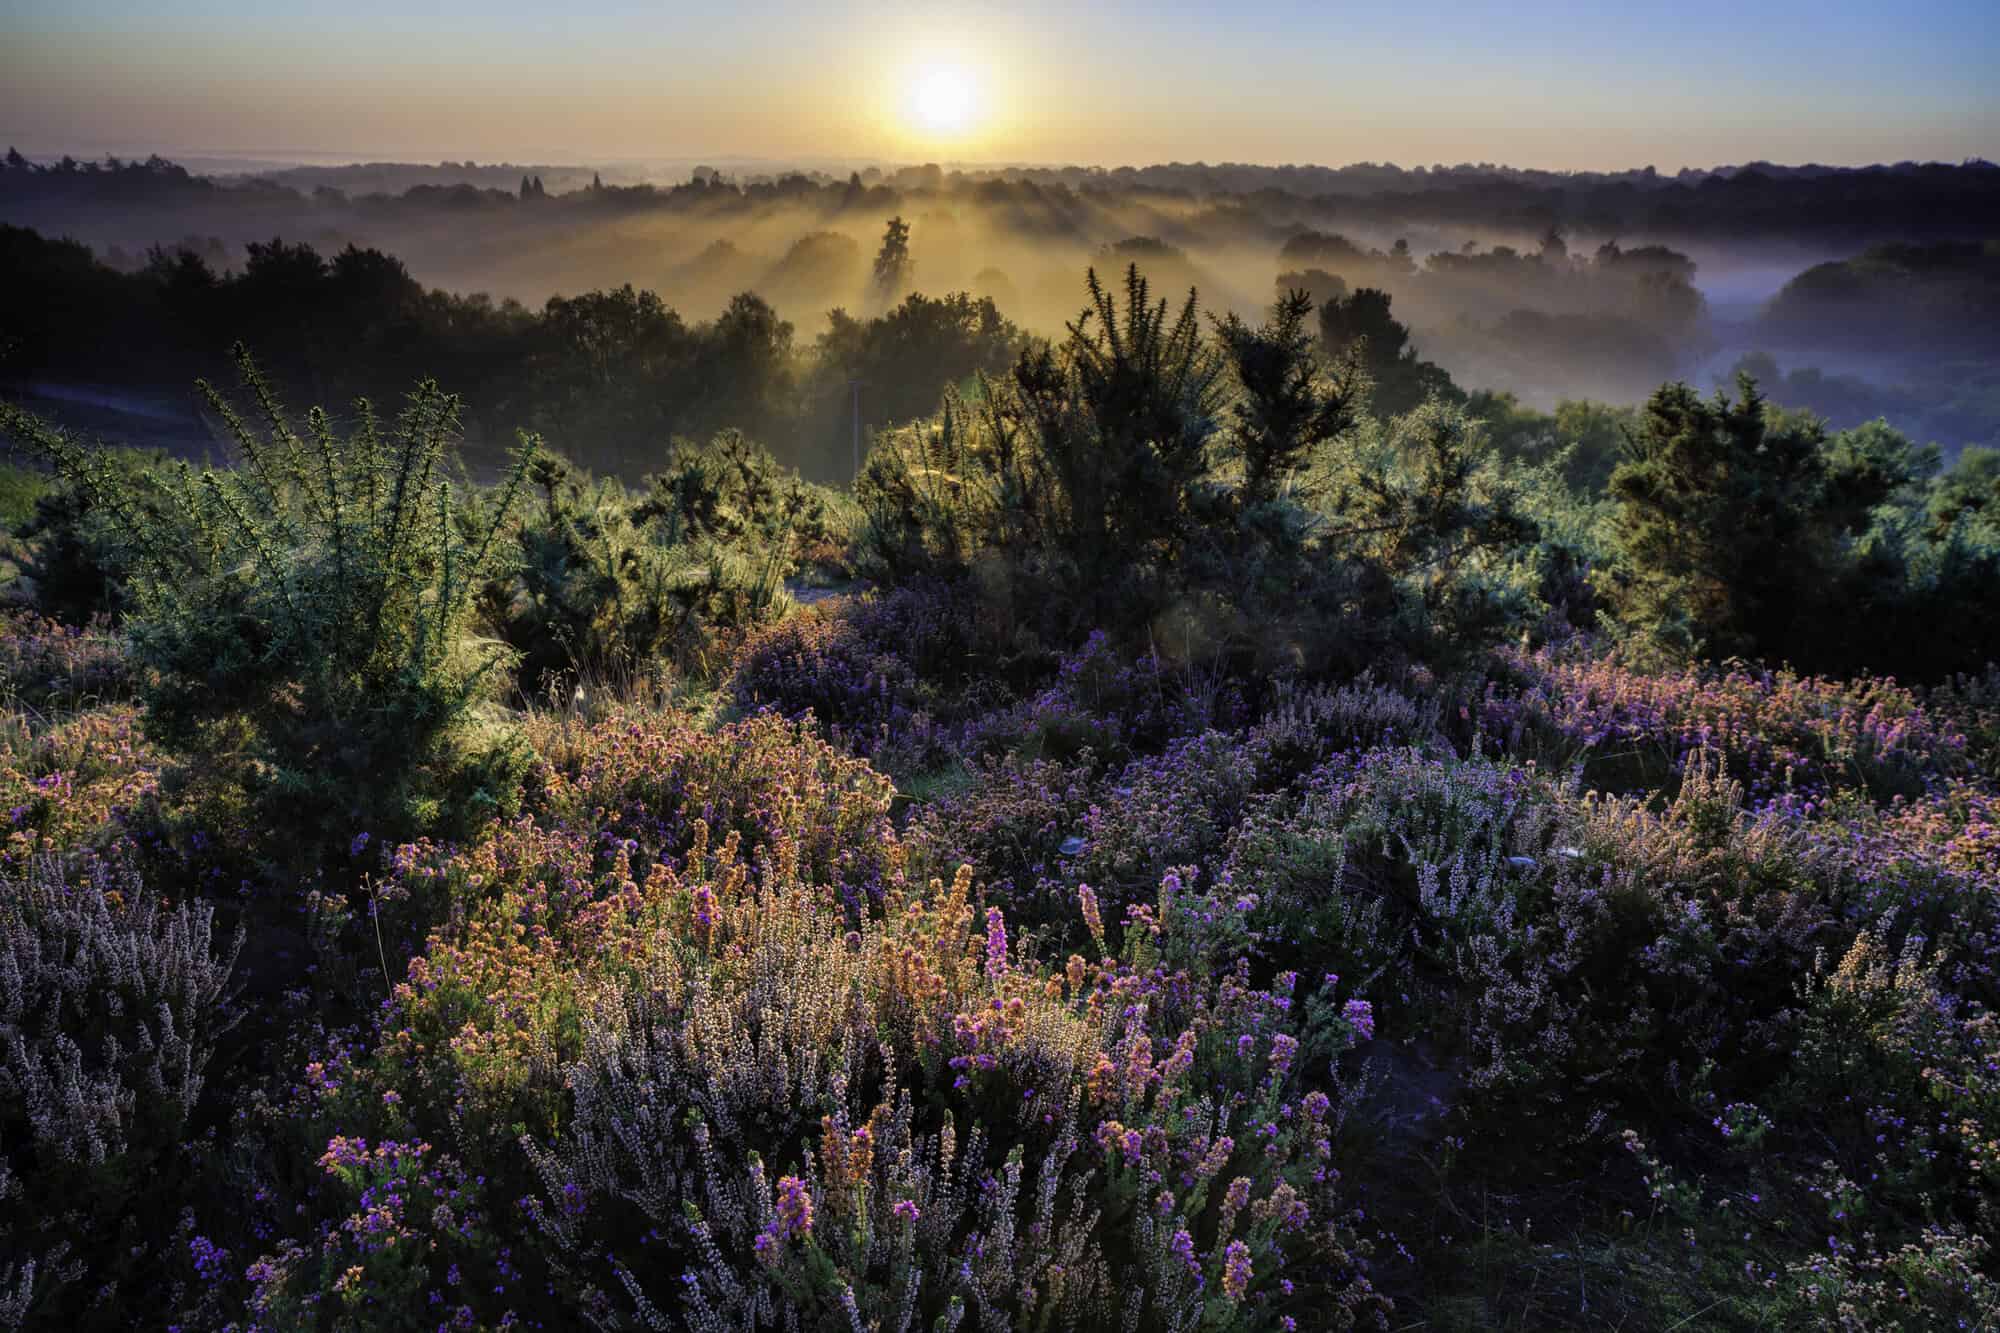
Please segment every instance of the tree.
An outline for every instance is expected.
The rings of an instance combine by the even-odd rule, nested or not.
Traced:
[[[1353,358],[1364,368],[1373,386],[1371,405],[1377,415],[1387,418],[1407,413],[1435,394],[1459,402],[1463,397],[1442,367],[1420,360],[1410,341],[1410,330],[1391,316],[1392,297],[1380,289],[1364,287],[1347,296],[1328,301],[1320,307],[1321,338],[1329,355],[1337,360]]]
[[[1823,427],[1816,417],[1786,415],[1769,408],[1753,380],[1742,375],[1733,400],[1723,393],[1706,400],[1684,382],[1663,386],[1646,404],[1627,459],[1612,472],[1608,490],[1615,505],[1610,532],[1618,567],[1602,589],[1618,620],[1636,638],[1669,656],[1783,654],[1831,572],[1831,545],[1843,507],[1829,502]]]
[[[1283,296],[1262,328],[1252,328],[1233,315],[1218,324],[1218,333],[1242,392],[1230,409],[1233,420],[1227,438],[1244,466],[1242,492],[1245,504],[1264,503],[1275,497],[1279,483],[1316,446],[1346,431],[1354,422],[1354,401],[1348,382],[1329,379],[1321,366],[1307,322],[1314,308],[1311,295],[1297,289]]]
[[[910,226],[897,216],[891,218],[886,225],[883,240],[874,261],[874,280],[879,296],[885,301],[892,300],[907,282],[912,265],[909,247]]]
[[[814,342],[818,371],[812,397],[821,404],[832,403],[842,430],[848,423],[847,383],[851,376],[866,383],[864,423],[870,427],[904,423],[936,412],[944,388],[980,373],[999,375],[1007,370],[1023,342],[1020,330],[1002,316],[993,300],[957,292],[940,298],[912,292],[890,310],[875,319],[857,319],[840,309],[829,312],[829,328]]]

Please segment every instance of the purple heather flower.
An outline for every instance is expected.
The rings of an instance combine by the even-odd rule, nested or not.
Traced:
[[[989,978],[997,980],[1006,974],[1008,966],[1008,943],[1004,916],[998,907],[988,907],[986,914],[986,968]]]
[[[1224,1294],[1233,1302],[1241,1300],[1246,1292],[1253,1273],[1249,1248],[1242,1240],[1232,1240],[1225,1249],[1225,1265],[1223,1281]]]
[[[1360,999],[1349,999],[1343,1009],[1343,1016],[1354,1029],[1359,1039],[1363,1041],[1372,1040],[1375,1028],[1371,1002]]]

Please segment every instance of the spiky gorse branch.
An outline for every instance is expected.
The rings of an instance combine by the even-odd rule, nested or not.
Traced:
[[[1056,343],[1026,350],[1008,375],[980,382],[970,402],[951,395],[938,418],[881,436],[857,489],[869,517],[868,554],[893,575],[976,572],[1046,630],[1180,626],[1266,643],[1262,651],[1298,653],[1316,640],[1429,652],[1438,638],[1483,642],[1516,612],[1518,574],[1504,566],[1535,534],[1485,441],[1461,410],[1429,401],[1387,430],[1357,413],[1366,377],[1355,360],[1329,363],[1309,331],[1310,297],[1292,292],[1256,327],[1231,316],[1205,331],[1192,293],[1178,308],[1155,297],[1135,266],[1125,272],[1122,292],[1089,275],[1090,303]]]
[[[836,526],[826,493],[778,466],[768,453],[735,431],[723,431],[705,445],[676,444],[661,472],[636,496],[614,480],[594,480],[550,454],[539,455],[528,479],[543,496],[506,534],[514,559],[487,578],[478,595],[480,620],[492,633],[520,651],[519,682],[533,696],[560,678],[565,684],[675,667],[712,668],[731,636],[781,617],[792,605],[783,583],[807,551],[824,551]]]
[[[950,395],[940,420],[897,433],[872,458],[860,491],[877,527],[879,553],[896,565],[922,559],[948,568],[988,549],[1059,560],[1085,582],[1116,580],[1136,556],[1172,548],[1187,522],[1187,490],[1206,474],[1225,365],[1216,347],[1203,335],[1193,292],[1175,314],[1164,299],[1156,302],[1135,264],[1124,274],[1124,304],[1090,272],[1090,302],[1058,345],[1033,348],[1000,380],[981,379],[974,403]]]
[[[213,385],[199,386],[240,455],[240,467],[224,471],[177,468],[167,478],[163,502],[143,509],[93,451],[16,412],[7,424],[116,517],[137,564],[139,588],[130,634],[139,659],[155,673],[145,693],[149,729],[191,755],[190,777],[238,783],[260,804],[343,837],[379,818],[406,825],[436,815],[441,777],[418,779],[417,770],[437,765],[507,656],[502,648],[469,640],[472,595],[496,556],[496,537],[517,498],[534,443],[526,441],[511,473],[489,504],[457,496],[444,474],[457,421],[458,401],[428,381],[418,385],[394,425],[385,430],[365,400],[356,404],[357,426],[344,440],[321,409],[310,412],[303,435],[292,427],[271,386],[240,345],[235,351],[240,378],[260,421],[254,428]]]

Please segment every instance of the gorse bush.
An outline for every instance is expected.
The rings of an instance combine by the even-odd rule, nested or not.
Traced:
[[[1830,435],[1819,419],[1772,408],[1748,376],[1740,376],[1735,397],[1702,398],[1685,384],[1666,385],[1650,398],[1629,436],[1628,456],[1609,476],[1608,559],[1593,572],[1593,581],[1627,645],[1655,659],[1750,657],[1836,673],[1875,671],[1931,680],[1981,667],[2000,650],[2000,623],[1987,593],[2000,561],[2000,545],[1979,516],[1980,464],[1976,456],[1939,480],[1936,447],[1919,448],[1880,421]],[[1857,622],[1877,627],[1872,635],[1849,633]]]
[[[949,398],[937,419],[880,437],[857,488],[868,518],[863,551],[889,577],[972,575],[1004,615],[1063,642],[1098,627],[1129,637],[1147,634],[1179,658],[1249,657],[1267,668],[1288,661],[1359,669],[1385,652],[1422,657],[1449,641],[1475,646],[1517,619],[1521,609],[1487,568],[1534,535],[1481,430],[1457,408],[1431,401],[1385,429],[1354,407],[1367,382],[1358,360],[1327,366],[1306,329],[1310,298],[1293,292],[1255,329],[1232,317],[1205,334],[1192,295],[1175,315],[1132,266],[1121,301],[1090,275],[1091,304],[1058,344],[1026,351],[1008,376],[983,381],[972,400]]]
[[[97,455],[21,413],[9,411],[8,426],[52,461],[68,482],[111,514],[138,573],[137,602],[127,630],[147,674],[144,695],[148,733],[181,753],[180,777],[229,800],[247,801],[293,850],[331,846],[361,831],[415,830],[446,816],[506,804],[511,780],[505,739],[476,735],[472,712],[504,663],[504,650],[469,640],[473,595],[495,557],[499,529],[513,506],[532,445],[500,492],[466,524],[445,473],[457,402],[427,382],[386,432],[363,402],[355,431],[343,441],[324,411],[312,411],[302,438],[240,347],[239,369],[264,423],[256,430],[215,390],[202,386],[243,457],[236,471],[168,471],[158,505],[146,506]]]
[[[41,613],[75,625],[97,616],[122,614],[131,602],[134,556],[102,489],[58,476],[48,480],[34,500],[31,515],[15,531],[20,540],[9,545],[19,568],[18,592]],[[127,507],[141,513],[156,514],[163,496],[160,483],[166,457],[134,450],[97,448],[94,459],[107,474],[117,476]],[[19,410],[0,402],[0,433],[19,434]]]
[[[976,402],[949,397],[939,420],[895,434],[871,456],[857,489],[870,518],[869,546],[877,559],[897,572],[957,573],[988,551],[1010,562],[1010,573],[1035,579],[1093,609],[1138,592],[1146,605],[1156,595],[1142,590],[1188,533],[1190,491],[1207,472],[1209,441],[1221,403],[1222,362],[1202,332],[1192,291],[1176,315],[1153,300],[1135,264],[1126,270],[1123,304],[1090,273],[1090,303],[1058,346],[1029,348],[1002,380],[982,380]]]
[[[827,493],[779,470],[765,453],[732,431],[703,447],[677,446],[664,469],[636,496],[614,480],[593,481],[546,453],[536,458],[528,478],[543,494],[510,528],[515,561],[495,571],[478,595],[479,621],[516,650],[519,682],[533,695],[561,674],[594,679],[647,670],[657,662],[706,672],[724,658],[733,637],[780,616],[790,605],[783,580],[832,548],[837,525]]]

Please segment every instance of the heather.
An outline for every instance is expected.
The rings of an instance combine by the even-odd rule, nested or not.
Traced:
[[[212,395],[242,455],[230,469],[115,470],[83,443],[13,416],[74,522],[23,537],[104,576],[109,605],[24,577],[0,633],[0,1327],[701,1329],[1990,1328],[2000,1297],[2000,768],[1994,669],[1962,654],[1907,679],[1761,652],[1756,579],[1688,593],[1689,569],[1647,554],[1725,536],[1729,494],[1663,502],[1667,454],[1779,433],[1792,470],[1750,480],[1788,496],[1826,569],[1863,572],[1835,491],[1882,446],[1671,394],[1611,497],[1573,494],[1557,459],[1522,460],[1441,392],[1384,417],[1414,366],[1317,345],[1304,296],[1255,327],[1156,300],[1133,271],[1057,344],[1033,346],[919,424],[880,436],[853,497],[804,482],[738,434],[672,443],[642,485],[591,476],[537,439],[490,485],[454,471],[454,403],[426,384],[393,422],[291,416],[247,358],[239,393]],[[1906,507],[1875,488],[1868,525]]]

